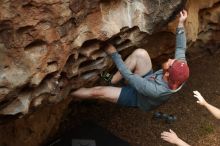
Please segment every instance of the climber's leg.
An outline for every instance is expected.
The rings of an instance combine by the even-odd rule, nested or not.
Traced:
[[[136,74],[140,74],[138,75],[143,76],[147,73],[152,70],[152,65],[150,57],[146,50],[142,49],[136,49],[130,56],[129,55],[125,61],[125,64],[128,68],[129,69]],[[111,81],[112,84],[114,84],[121,80],[122,78],[122,76],[119,71],[115,73]]]
[[[96,86],[98,87],[86,88],[81,88],[77,90],[70,94],[73,95],[75,97],[82,99],[101,99],[111,102],[116,103],[119,97],[121,90],[122,89],[118,87],[104,86]]]

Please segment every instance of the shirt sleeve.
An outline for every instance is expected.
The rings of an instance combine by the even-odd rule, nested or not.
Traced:
[[[148,96],[154,97],[158,97],[159,95],[157,90],[157,86],[156,83],[150,81],[136,74],[133,74],[125,65],[121,57],[121,55],[116,52],[112,54],[111,55],[111,56],[119,71],[122,75],[129,83],[132,87],[134,87],[137,91],[143,95]]]
[[[175,55],[175,59],[181,60],[185,60],[186,62],[185,52],[186,54],[186,37],[184,27],[179,27],[181,28],[177,28],[176,33],[176,48]]]

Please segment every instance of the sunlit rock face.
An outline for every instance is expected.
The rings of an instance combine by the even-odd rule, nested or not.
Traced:
[[[187,24],[187,28],[189,44],[191,44],[189,51],[189,56],[193,58],[199,54],[200,54],[200,56],[203,54],[207,54],[206,52],[213,54],[217,51],[219,51],[220,45],[220,1],[218,0],[204,1],[200,0],[196,2],[192,0],[188,2],[189,11],[191,15],[190,16]]]
[[[135,48],[141,47],[147,50],[152,58],[156,61],[163,56],[172,56],[175,46],[175,29],[177,25],[177,19],[173,20],[178,12],[183,8],[185,4],[185,0],[78,0],[66,0],[62,1],[58,0],[0,0],[0,110],[1,120],[4,121],[0,126],[0,145],[39,145],[49,137],[47,136],[55,134],[68,103],[74,98],[70,96],[71,92],[81,87],[90,87],[95,85],[100,78],[101,71],[112,69],[113,63],[103,50],[100,44],[101,41],[109,41],[115,45],[124,58],[131,53]],[[186,28],[188,44],[188,59],[193,58],[208,52],[214,53],[220,47],[220,4],[219,0],[188,0],[185,6],[188,11],[189,15],[186,24]],[[5,121],[5,119],[13,118],[18,116],[20,119]]]

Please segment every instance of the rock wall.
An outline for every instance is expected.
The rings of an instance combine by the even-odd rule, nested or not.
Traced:
[[[26,114],[32,107],[35,108],[44,103],[56,103],[67,97],[70,91],[78,88],[84,85],[93,85],[99,77],[100,72],[111,66],[110,59],[106,57],[105,53],[100,47],[99,43],[117,35],[113,41],[120,51],[129,47],[140,44],[145,35],[150,34],[164,24],[183,6],[184,2],[180,0],[158,1],[127,1],[129,0],[113,1],[83,1],[69,0],[65,1],[53,0],[49,1],[33,0],[21,1],[23,0],[4,0],[0,2],[1,15],[0,13],[0,40],[1,62],[0,66],[1,70],[0,75],[0,114],[7,115]]]
[[[189,43],[191,47],[189,52],[189,56],[193,58],[196,58],[193,56],[199,56],[204,55],[208,53],[213,54],[217,51],[219,51],[220,45],[220,18],[219,20],[220,14],[220,1],[218,0],[215,0],[211,1],[200,1],[198,2],[202,4],[200,5],[199,5],[192,1],[189,1],[189,5],[193,5],[189,7],[189,12],[193,14],[194,15],[191,15],[188,23],[187,28],[189,36],[188,37]]]
[[[83,86],[89,87],[95,85],[99,79],[99,75],[103,70],[112,69],[113,65],[111,61],[102,49],[100,45],[100,41],[111,41],[123,55],[124,58],[136,48],[141,47],[147,50],[156,62],[165,56],[169,56],[173,53],[175,45],[175,30],[177,19],[174,19],[177,13],[184,7],[185,3],[189,14],[186,24],[187,37],[188,41],[188,58],[192,59],[207,52],[212,53],[219,50],[220,42],[220,4],[219,0],[200,0],[198,1],[188,0],[187,3],[183,0],[103,0],[67,0],[63,1],[57,0],[28,0],[24,1],[20,0],[2,0],[0,3],[0,115],[0,119],[1,123],[0,127],[0,136],[5,137],[0,140],[0,145],[39,145],[51,135],[55,133],[64,114],[67,106],[72,99],[69,95],[73,90]]]

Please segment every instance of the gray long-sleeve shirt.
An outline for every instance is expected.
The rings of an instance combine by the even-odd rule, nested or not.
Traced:
[[[161,69],[152,74],[149,75],[145,77],[144,78],[138,75],[131,72],[125,65],[120,55],[116,52],[112,54],[111,55],[111,56],[118,69],[122,75],[128,82],[131,86],[137,90],[138,94],[138,106],[142,109],[146,111],[151,109],[159,105],[165,101],[170,97],[166,95],[168,95],[177,92],[182,86],[175,90],[171,90],[168,86],[168,85],[163,79],[163,70]],[[184,28],[177,28],[176,35],[176,44],[175,59],[181,60],[185,60],[186,61],[185,57],[186,47],[186,38]]]

